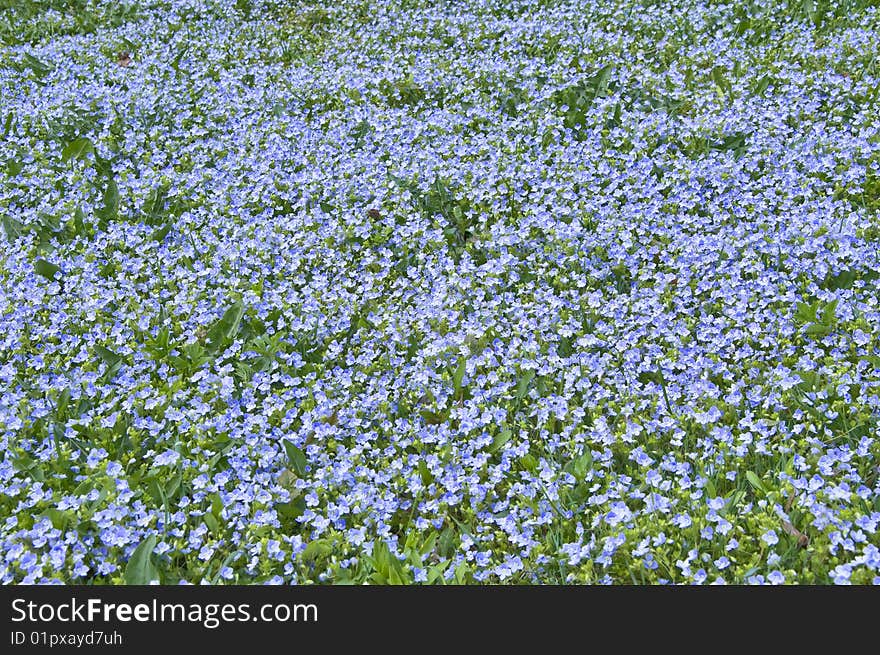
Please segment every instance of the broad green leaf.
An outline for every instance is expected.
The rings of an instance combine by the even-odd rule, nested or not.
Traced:
[[[720,90],[726,94],[730,92],[731,86],[724,73],[724,68],[717,66],[712,69],[711,75],[713,80]]]
[[[38,259],[35,263],[35,269],[36,273],[50,280],[54,279],[56,273],[60,271],[60,267],[59,266],[44,259]]]
[[[798,322],[802,324],[811,322],[816,319],[816,307],[812,305],[802,302],[797,303],[797,310],[795,316]]]
[[[69,387],[65,387],[59,396],[56,406],[56,416],[61,418],[66,417],[66,415],[71,396],[71,392]]]
[[[460,356],[458,362],[457,367],[453,376],[453,380],[454,396],[457,398],[461,396],[463,378],[466,372],[466,368],[467,360],[465,356]]]
[[[451,563],[451,560],[445,559],[430,568],[427,578],[428,584],[434,584],[436,581],[442,584],[445,582],[443,576],[444,573]]]
[[[165,486],[164,492],[166,498],[170,499],[174,499],[182,481],[182,477],[181,473],[177,473]]]
[[[714,482],[711,478],[707,478],[705,483],[705,487],[704,487],[710,498],[713,498],[717,496],[717,491]]]
[[[433,477],[427,464],[425,461],[420,459],[418,466],[420,478],[423,484],[427,486],[433,481]]]
[[[115,182],[112,178],[108,180],[103,196],[103,206],[101,214],[106,221],[111,221],[116,219],[118,215],[119,205],[119,191]]]
[[[808,335],[817,336],[823,336],[828,334],[833,330],[832,326],[819,323],[814,323],[807,326],[806,332]]]
[[[94,151],[94,146],[91,140],[86,137],[81,137],[69,142],[61,151],[62,161],[66,163],[73,159],[82,159],[87,154]]]
[[[244,310],[244,306],[242,302],[238,301],[231,306],[224,312],[223,316],[214,323],[208,331],[207,336],[210,343],[215,347],[220,345],[233,338],[237,333],[239,329]]]
[[[737,490],[730,495],[722,511],[725,516],[733,515],[741,502],[744,499],[746,492],[742,490]]]
[[[750,470],[746,472],[746,477],[750,485],[757,491],[764,495],[766,494],[766,489],[758,476],[754,471]]]
[[[106,370],[103,376],[104,380],[109,380],[114,377],[121,367],[123,360],[122,356],[101,345],[96,345],[95,348],[96,353],[106,366]]]
[[[211,511],[216,517],[220,518],[222,514],[223,506],[223,502],[219,494],[214,493],[211,497]]]
[[[433,552],[439,535],[435,532],[431,532],[422,545],[419,549],[419,553],[424,556],[426,556]]]
[[[665,380],[662,371],[657,371],[644,371],[640,372],[637,379],[644,384],[651,383],[655,383],[663,387]]]
[[[151,191],[143,206],[142,210],[144,217],[144,221],[149,225],[158,225],[164,214],[168,195],[168,187],[164,185]]]
[[[518,401],[523,399],[527,393],[530,385],[535,376],[535,371],[532,369],[527,369],[520,377],[518,382],[515,396]]]
[[[469,578],[471,573],[469,565],[464,561],[462,561],[455,570],[454,576],[455,584],[462,585],[466,584]]]
[[[392,557],[387,545],[383,541],[379,540],[374,545],[369,560],[376,572],[386,581],[390,578],[391,571],[393,566]]]
[[[216,535],[219,534],[220,530],[219,522],[215,516],[211,512],[206,512],[202,517],[205,524],[215,536]]]
[[[172,223],[168,223],[163,226],[155,230],[152,236],[153,241],[162,242],[170,232],[172,228]]]
[[[301,449],[294,445],[291,441],[285,440],[283,443],[289,461],[293,469],[300,477],[304,477],[306,472],[307,460],[305,453]]]
[[[771,82],[771,78],[769,75],[765,75],[754,85],[753,90],[753,94],[760,96],[766,91],[769,86]]]
[[[309,543],[301,554],[301,558],[305,561],[312,562],[319,558],[327,555],[332,552],[332,546],[330,541],[326,539],[318,539]]]
[[[290,520],[294,520],[303,514],[306,508],[305,499],[301,495],[288,502],[275,504],[276,511],[283,517]]]
[[[76,208],[74,215],[73,223],[75,234],[80,235],[84,235],[86,232],[85,221],[85,217],[84,213],[80,207]]]
[[[122,359],[121,355],[120,355],[101,345],[96,345],[95,350],[98,355],[108,366],[112,366]]]
[[[391,566],[388,577],[390,584],[400,586],[405,585],[409,583],[409,577],[404,569],[399,564]]]
[[[152,561],[152,554],[158,541],[156,535],[151,535],[142,541],[134,551],[125,568],[124,577],[126,584],[133,585],[145,585],[155,580],[159,579],[158,571]]]
[[[829,326],[835,322],[836,318],[836,309],[839,301],[838,299],[834,299],[825,306],[822,312],[821,318],[820,320],[822,324]]]
[[[53,70],[52,66],[45,63],[30,54],[25,53],[22,59],[22,63],[33,71],[36,77],[42,78]]]
[[[294,472],[285,468],[279,476],[278,481],[279,485],[287,489],[292,493],[299,492],[299,490],[295,488],[295,483],[298,477]]]
[[[511,438],[513,434],[511,428],[505,428],[496,434],[489,449],[490,452],[495,453],[499,451]]]
[[[591,451],[588,449],[584,454],[575,459],[572,463],[572,473],[578,481],[582,481],[593,465],[593,459]]]
[[[24,229],[24,225],[19,221],[9,216],[5,215],[2,218],[2,226],[8,240],[12,241],[23,233]]]

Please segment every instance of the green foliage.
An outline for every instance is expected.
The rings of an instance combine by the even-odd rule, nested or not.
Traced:
[[[125,568],[125,583],[131,585],[145,585],[159,579],[159,573],[157,568],[153,561],[153,553],[158,541],[156,536],[149,536],[137,546],[127,564]]]

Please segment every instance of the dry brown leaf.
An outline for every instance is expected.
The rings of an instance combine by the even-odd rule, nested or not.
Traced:
[[[802,548],[806,548],[809,543],[809,537],[796,528],[788,521],[783,521],[782,527],[785,532],[791,536],[796,537],[798,547]]]

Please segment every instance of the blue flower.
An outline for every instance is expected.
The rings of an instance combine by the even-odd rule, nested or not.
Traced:
[[[776,585],[783,584],[785,581],[785,577],[779,570],[774,570],[766,577],[771,584]]]
[[[153,460],[154,464],[158,466],[172,465],[176,463],[181,455],[175,451],[171,450],[167,450],[156,456]]]

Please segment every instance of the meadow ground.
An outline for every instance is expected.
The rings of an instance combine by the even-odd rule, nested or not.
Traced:
[[[876,0],[702,1],[602,0],[429,2],[416,0],[301,2],[274,0],[0,0],[0,580],[4,583],[666,583],[880,583],[880,295],[880,2]]]

